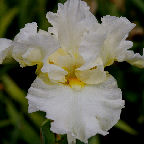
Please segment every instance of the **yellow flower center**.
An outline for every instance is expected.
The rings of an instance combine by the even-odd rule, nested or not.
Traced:
[[[81,81],[75,77],[76,78],[69,78],[67,79],[67,83],[71,88],[75,90],[79,90],[84,87],[85,84]]]
[[[60,67],[69,73],[65,76],[65,78],[66,82],[59,82],[65,85],[70,86],[72,89],[79,90],[84,87],[85,83],[81,81],[77,78],[75,74],[75,70],[80,67],[80,66],[84,64],[83,58],[78,54],[78,52],[73,54],[73,55],[70,54],[65,51],[61,48],[58,49],[58,50],[51,55],[48,59],[48,63],[50,64],[54,64]]]

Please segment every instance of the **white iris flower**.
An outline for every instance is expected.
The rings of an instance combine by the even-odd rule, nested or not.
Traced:
[[[46,117],[53,120],[51,125],[51,129],[54,133],[61,134],[67,134],[69,144],[75,143],[77,138],[87,144],[89,138],[97,134],[108,135],[108,130],[116,124],[120,118],[121,109],[124,107],[124,102],[122,99],[122,95],[121,91],[118,87],[116,81],[108,72],[104,71],[104,68],[111,65],[115,61],[121,62],[126,61],[138,67],[144,67],[144,56],[139,55],[128,49],[132,47],[132,42],[126,40],[129,32],[136,25],[131,23],[125,18],[121,17],[121,18],[106,16],[102,18],[102,22],[100,25],[94,16],[90,13],[89,8],[86,3],[80,0],[69,0],[63,5],[59,3],[57,13],[48,12],[47,15],[48,21],[53,25],[48,30],[48,32],[41,30],[37,31],[37,23],[32,23],[26,24],[25,28],[21,29],[20,33],[15,38],[13,42],[5,39],[0,39],[0,64],[7,55],[8,51],[10,51],[13,58],[20,63],[21,67],[37,65],[37,77],[30,88],[27,97],[29,104],[29,112],[34,112],[40,110],[46,112]]]

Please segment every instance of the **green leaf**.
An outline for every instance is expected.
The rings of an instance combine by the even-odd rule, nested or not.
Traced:
[[[43,122],[44,120],[45,122],[45,116],[40,113],[42,112],[34,112],[29,114],[30,119],[32,119],[32,120],[35,124],[35,126],[36,124],[39,128]]]
[[[98,6],[98,12],[102,15],[112,15],[119,16],[120,15],[118,10],[114,4],[109,1],[103,0],[97,0]]]
[[[98,135],[92,137],[88,140],[88,144],[100,144],[100,140]],[[84,143],[78,140],[77,140],[76,144],[84,144]]]
[[[11,135],[11,141],[10,139],[11,143],[11,144],[15,144],[18,143],[18,140],[20,136],[20,133],[18,128],[14,128],[14,129]]]
[[[5,90],[8,94],[10,96],[17,102],[19,103],[22,108],[22,110],[26,115],[27,113],[28,106],[27,102],[27,99],[25,98],[26,94],[25,95],[24,91],[22,91],[12,79],[6,74],[4,75],[3,73],[0,78],[4,85],[4,88]],[[35,113],[29,114],[30,119],[34,122],[34,124],[38,126],[39,127],[40,127],[42,122],[45,120],[44,116],[37,112],[38,113]]]
[[[144,14],[144,1],[142,0],[132,0],[132,3],[134,3],[134,5],[140,9],[143,14]]]
[[[46,120],[46,122],[45,120],[41,127],[41,140],[42,144],[55,144],[55,138],[54,134],[50,131],[50,120]]]
[[[6,74],[9,70],[15,67],[17,65],[15,63],[11,62],[12,63],[2,65],[0,69],[0,77],[1,75],[0,79],[2,76],[2,75]]]
[[[17,85],[9,76],[5,74],[6,75],[2,75],[0,79],[1,79],[4,85],[5,91],[15,100],[20,103],[24,111],[26,111],[27,101],[25,97],[25,94]]]
[[[5,0],[0,0],[0,18],[5,14],[7,9],[7,4],[6,6]]]
[[[26,22],[27,24],[28,19],[27,21],[28,17],[27,15],[28,13],[28,6],[31,1],[32,0],[20,0],[19,3],[20,3],[19,8],[20,6],[19,17],[19,23],[20,27],[23,27]]]
[[[39,137],[41,136],[37,135],[36,131],[32,128],[28,122],[24,121],[23,120],[21,127],[22,125],[21,130],[21,136],[23,140],[24,140],[29,144],[40,144],[40,138]]]
[[[132,135],[137,135],[139,133],[137,131],[132,128],[125,122],[121,120],[119,120],[119,121],[115,126],[115,127],[120,129]]]
[[[90,137],[89,144],[100,144],[100,142],[99,135],[95,135],[97,136],[93,136],[91,139]]]
[[[5,98],[7,112],[11,122],[14,126],[19,127],[20,127],[21,122],[21,118],[20,118],[19,114],[12,103],[7,99]]]
[[[139,116],[138,121],[139,124],[144,124],[144,115],[140,115],[142,116]]]
[[[18,8],[13,8],[8,11],[6,11],[5,15],[1,18],[0,27],[0,37],[3,37],[5,34],[8,27],[11,23],[14,18],[18,12]]]
[[[79,140],[76,140],[76,144],[85,144]]]
[[[132,103],[134,103],[138,101],[139,97],[137,93],[132,91],[126,91],[125,96],[126,100],[127,100]]]
[[[10,100],[6,99],[6,102],[7,112],[12,123],[15,127],[16,128],[19,130],[20,135],[23,140],[29,144],[39,144],[40,142],[39,135],[37,135],[37,134],[30,124],[26,121],[25,120],[22,114],[18,112],[14,105],[12,104]]]
[[[1,120],[0,123],[0,128],[2,128],[10,125],[11,124],[10,120]]]
[[[49,24],[47,19],[46,18],[46,12],[47,14],[46,7],[46,0],[38,0],[38,7],[37,5],[38,11],[39,25],[40,28],[44,30],[47,30],[49,28],[47,27],[51,25]]]

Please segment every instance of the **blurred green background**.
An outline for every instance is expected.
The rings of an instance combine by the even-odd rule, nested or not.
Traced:
[[[36,67],[20,68],[16,62],[10,62],[4,65],[0,65],[0,144],[67,144],[66,135],[62,136],[54,134],[49,131],[50,121],[48,120],[45,121],[45,113],[39,112],[28,114],[27,109],[28,105],[25,97],[28,89],[35,78],[36,77],[35,72]],[[140,144],[144,143],[144,73],[144,69],[140,69],[132,66],[124,62],[125,63],[116,63],[106,69],[117,79],[119,88],[121,88],[123,93],[123,98],[126,102],[125,107],[122,111],[121,117],[121,121],[114,127],[110,130],[110,134],[104,137],[99,135],[90,139],[88,144],[103,144],[107,143],[114,144],[129,144],[127,143],[136,144]],[[47,11],[51,11],[56,12],[57,8],[57,4],[60,2],[64,4],[65,0],[0,0],[0,37],[4,37],[8,38],[13,39],[14,37],[25,24],[34,21],[38,23],[39,28],[46,30],[49,25],[45,16]],[[137,25],[132,31],[129,36],[128,39],[134,42],[133,50],[142,54],[142,49],[144,46],[144,0],[85,0],[91,8],[91,12],[95,15],[99,21],[102,16],[108,15],[119,16],[123,16],[127,17],[130,21],[136,23]],[[79,140],[76,144],[82,144]]]

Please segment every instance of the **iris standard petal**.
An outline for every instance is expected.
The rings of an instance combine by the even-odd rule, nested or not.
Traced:
[[[131,47],[128,44],[126,48],[125,42],[126,44],[126,39],[128,35],[128,34],[135,26],[135,24],[131,23],[127,18],[123,17],[117,18],[119,17],[111,16],[106,16],[102,18],[102,22],[101,27],[102,25],[101,29],[106,31],[107,34],[106,39],[102,48],[102,56],[104,63],[105,66],[109,66],[109,65],[113,64],[114,61],[118,61],[118,57],[119,57],[124,54],[125,51]],[[123,47],[122,48],[123,43],[125,46]]]
[[[49,28],[49,32],[53,33],[56,36],[60,43],[61,48],[72,53],[76,53],[78,48],[79,48],[82,37],[84,33],[88,31],[88,29],[92,29],[93,28],[98,24],[96,19],[89,10],[89,8],[86,3],[80,0],[68,0],[68,1],[63,4],[65,5],[60,4],[58,5],[58,9],[57,13],[48,12],[47,15],[48,20],[52,25],[54,27]]]

